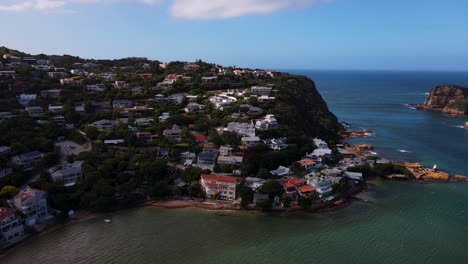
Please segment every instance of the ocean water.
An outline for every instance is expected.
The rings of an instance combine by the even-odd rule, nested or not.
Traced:
[[[40,264],[85,263],[196,263],[208,264],[213,263],[355,263],[410,264],[468,263],[468,183],[407,183],[375,180],[371,191],[360,194],[368,202],[358,201],[341,210],[320,214],[294,213],[273,214],[230,212],[221,213],[189,209],[170,210],[151,208],[128,210],[63,227],[53,232],[35,236],[0,256],[0,263],[36,263]],[[453,118],[437,113],[421,112],[410,109],[403,104],[422,102],[426,92],[435,85],[451,83],[468,86],[466,75],[461,73],[336,72],[316,71],[300,71],[315,80],[320,91],[340,120],[350,122],[357,128],[368,128],[376,132],[374,136],[363,139],[354,139],[352,143],[370,143],[376,146],[376,150],[383,155],[397,159],[409,159],[429,165],[436,164],[447,171],[467,174],[467,131],[456,127],[463,124],[466,118]],[[113,219],[110,225],[102,221],[109,217]],[[412,153],[400,153],[397,149],[407,149]]]
[[[468,174],[468,129],[463,128],[464,123],[468,120],[468,116],[462,117],[455,117],[436,112],[430,112],[411,109],[407,104],[412,103],[423,103],[431,89],[438,85],[456,84],[468,88],[468,72],[407,72],[371,71],[290,71],[291,73],[305,75],[314,80],[319,91],[327,102],[331,110],[341,120],[352,124],[354,129],[366,128],[374,131],[375,135],[365,138],[356,138],[349,141],[353,144],[361,144],[365,143],[374,145],[378,154],[394,160],[405,160],[422,163],[430,168],[436,163],[438,168],[453,174]]]

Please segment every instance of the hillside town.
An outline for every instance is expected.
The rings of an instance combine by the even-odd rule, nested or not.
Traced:
[[[351,195],[364,188],[366,175],[352,168],[385,161],[359,157],[340,143],[339,130],[343,129],[331,115],[320,97],[308,95],[297,106],[289,104],[290,96],[303,92],[291,86],[302,84],[302,78],[282,72],[221,66],[200,61],[163,63],[142,58],[129,58],[111,61],[86,60],[68,55],[61,56],[29,55],[2,47],[0,63],[0,190],[0,246],[7,247],[59,220],[72,216],[78,211],[102,212],[136,205],[144,201],[164,199],[201,199],[208,203],[223,203],[237,205],[246,210],[270,210],[274,208],[323,208],[341,205]]]

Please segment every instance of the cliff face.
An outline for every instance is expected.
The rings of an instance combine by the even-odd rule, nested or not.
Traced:
[[[429,95],[424,103],[418,107],[425,110],[433,110],[440,111],[452,114],[461,115],[466,114],[467,110],[465,106],[465,101],[468,100],[468,88],[464,88],[459,86],[453,85],[447,85],[443,86],[438,86],[432,89]]]
[[[309,78],[302,76],[294,76],[290,75],[282,78],[275,89],[278,90],[277,96],[279,104],[272,111],[278,119],[280,123],[285,124],[292,128],[301,130],[311,137],[320,137],[324,139],[329,139],[334,140],[340,138],[339,134],[345,131],[343,127],[338,121],[337,117],[329,110],[327,105],[317,90],[314,82]]]

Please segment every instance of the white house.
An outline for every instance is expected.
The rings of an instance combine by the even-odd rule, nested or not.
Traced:
[[[271,115],[266,115],[266,117],[264,119],[258,120],[256,122],[255,128],[261,130],[267,130],[278,129],[279,127],[278,121],[275,119],[274,115],[269,114]]]
[[[243,157],[241,156],[219,156],[217,162],[218,164],[222,164],[237,165],[242,164],[243,160]]]
[[[241,142],[244,148],[247,148],[256,146],[261,142],[259,137],[255,136],[253,137],[242,137]]]
[[[169,114],[171,113],[165,112],[163,114],[162,112],[162,116],[161,114],[158,119],[159,119],[159,123],[160,121],[161,123],[166,121],[166,120],[170,118],[171,115]]]
[[[202,175],[201,176],[200,183],[207,197],[212,198],[216,198],[226,200],[236,200],[236,190],[237,182],[236,178],[227,176]]]
[[[48,209],[46,197],[47,197],[47,193],[44,191],[32,188],[28,186],[17,195],[13,198],[12,202],[15,208],[24,216],[26,225],[30,226],[42,221],[48,216]]]
[[[53,182],[63,182],[64,186],[72,186],[76,184],[78,182],[82,180],[82,175],[81,166],[83,162],[75,162],[73,163],[68,165],[64,168],[60,170],[58,170],[52,173],[51,176]]]
[[[227,128],[223,129],[226,131],[234,132],[240,135],[246,136],[249,137],[254,137],[255,135],[255,128],[253,124],[249,123],[229,122]]]
[[[271,87],[257,86],[252,86],[251,89],[251,93],[254,94],[265,95],[269,95],[271,93],[272,89]]]

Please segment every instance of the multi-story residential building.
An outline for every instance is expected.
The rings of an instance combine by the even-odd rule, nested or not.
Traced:
[[[227,124],[229,125],[223,130],[227,131],[234,132],[240,135],[248,137],[255,137],[255,129],[254,125],[250,123],[245,123],[231,122]]]
[[[217,149],[215,148],[210,148],[206,147],[201,150],[203,151],[199,153],[197,159],[197,165],[202,166],[211,166],[215,165],[217,157]]]
[[[39,106],[30,106],[25,108],[26,112],[31,116],[35,116],[42,115],[43,113],[43,108]]]
[[[87,90],[101,92],[106,90],[106,88],[105,84],[99,83],[97,84],[87,85]]]
[[[183,100],[187,95],[187,93],[180,93],[178,94],[174,94],[170,95],[167,97],[167,101],[170,103],[179,104],[181,104]]]
[[[66,73],[64,72],[48,72],[48,76],[51,78],[62,78],[66,77]]]
[[[128,84],[124,81],[115,81],[113,85],[114,88],[118,89],[128,87]]]
[[[76,83],[75,79],[71,78],[62,78],[61,80],[60,78],[60,83],[63,85],[74,85]]]
[[[287,149],[288,145],[286,142],[287,142],[287,139],[284,137],[280,138],[268,139],[262,141],[272,150],[275,151],[281,151],[285,149]]]
[[[318,138],[314,138],[313,141],[315,145],[319,149],[329,149],[328,144],[324,141],[323,140]]]
[[[120,109],[129,108],[133,106],[133,102],[129,100],[114,100],[112,103],[113,108],[115,109],[119,108]]]
[[[329,177],[318,174],[316,174],[312,173],[304,177],[306,179],[308,184],[315,188],[315,191],[322,197],[330,195],[333,191],[332,186],[333,182],[332,181]]]
[[[47,199],[46,201],[47,193],[44,191],[32,188],[28,186],[12,199],[14,206],[24,217],[26,225],[30,226],[42,221],[48,214]]]
[[[265,95],[269,95],[271,93],[272,89],[271,87],[257,86],[252,86],[251,89],[251,93],[254,94]]]
[[[0,207],[0,246],[6,246],[10,245],[19,241],[23,238],[24,232],[24,227],[19,217],[17,216],[12,208]]]
[[[95,128],[102,129],[111,130],[117,127],[117,121],[104,119],[102,120],[96,121],[91,124],[91,125],[97,127]]]
[[[245,185],[250,188],[254,191],[255,191],[262,187],[264,183],[268,182],[266,181],[268,180],[264,179],[253,177],[246,177],[245,180]]]
[[[30,103],[30,101],[36,100],[37,96],[36,94],[22,94],[17,97],[20,104],[24,106],[28,106]]]
[[[274,102],[276,99],[277,98],[266,95],[260,95],[262,96],[258,96],[257,99],[258,102]]]
[[[44,155],[42,152],[37,151],[33,151],[33,152],[26,153],[18,155],[12,157],[12,162],[24,168],[24,169],[28,169],[38,165],[42,162]]]
[[[176,141],[177,142],[182,142],[181,131],[180,127],[174,124],[171,129],[166,129],[163,131],[163,135],[168,138]]]
[[[241,141],[242,145],[244,148],[248,148],[256,146],[261,142],[259,137],[253,136],[255,137],[242,137]]]
[[[224,107],[228,106],[234,102],[235,100],[232,99],[227,97],[217,96],[213,96],[209,98],[209,101],[218,109],[223,110]]]
[[[201,175],[201,179],[200,182],[205,193],[207,197],[220,199],[227,200],[236,200],[236,191],[237,181],[235,177],[223,176],[205,175]]]
[[[49,90],[44,90],[40,92],[41,97],[46,98],[56,99],[60,97],[61,90],[59,89],[47,89]]]
[[[49,105],[48,107],[48,111],[55,113],[61,113],[63,110],[63,106],[61,105]]]
[[[51,174],[52,181],[55,182],[63,182],[64,186],[72,186],[76,184],[78,182],[82,180],[82,174],[81,167],[83,162],[78,161],[74,162],[74,163],[66,165],[65,168],[56,171]]]
[[[265,130],[279,129],[279,124],[274,115],[269,114],[271,115],[266,115],[264,119],[260,120],[257,120],[256,123],[255,127],[256,129]]]
[[[308,159],[304,159],[297,162],[307,171],[311,171],[316,169],[320,167],[318,163],[312,160]]]
[[[242,164],[243,160],[243,157],[241,156],[219,156],[217,162],[219,164],[239,165]]]
[[[150,117],[144,117],[142,118],[136,118],[135,121],[135,125],[142,126],[147,126],[151,125],[152,122],[154,122],[154,118]]]
[[[169,114],[171,113],[165,112],[163,113],[158,117],[160,118],[158,118],[160,123],[164,122],[168,119],[169,119],[171,115]]]

